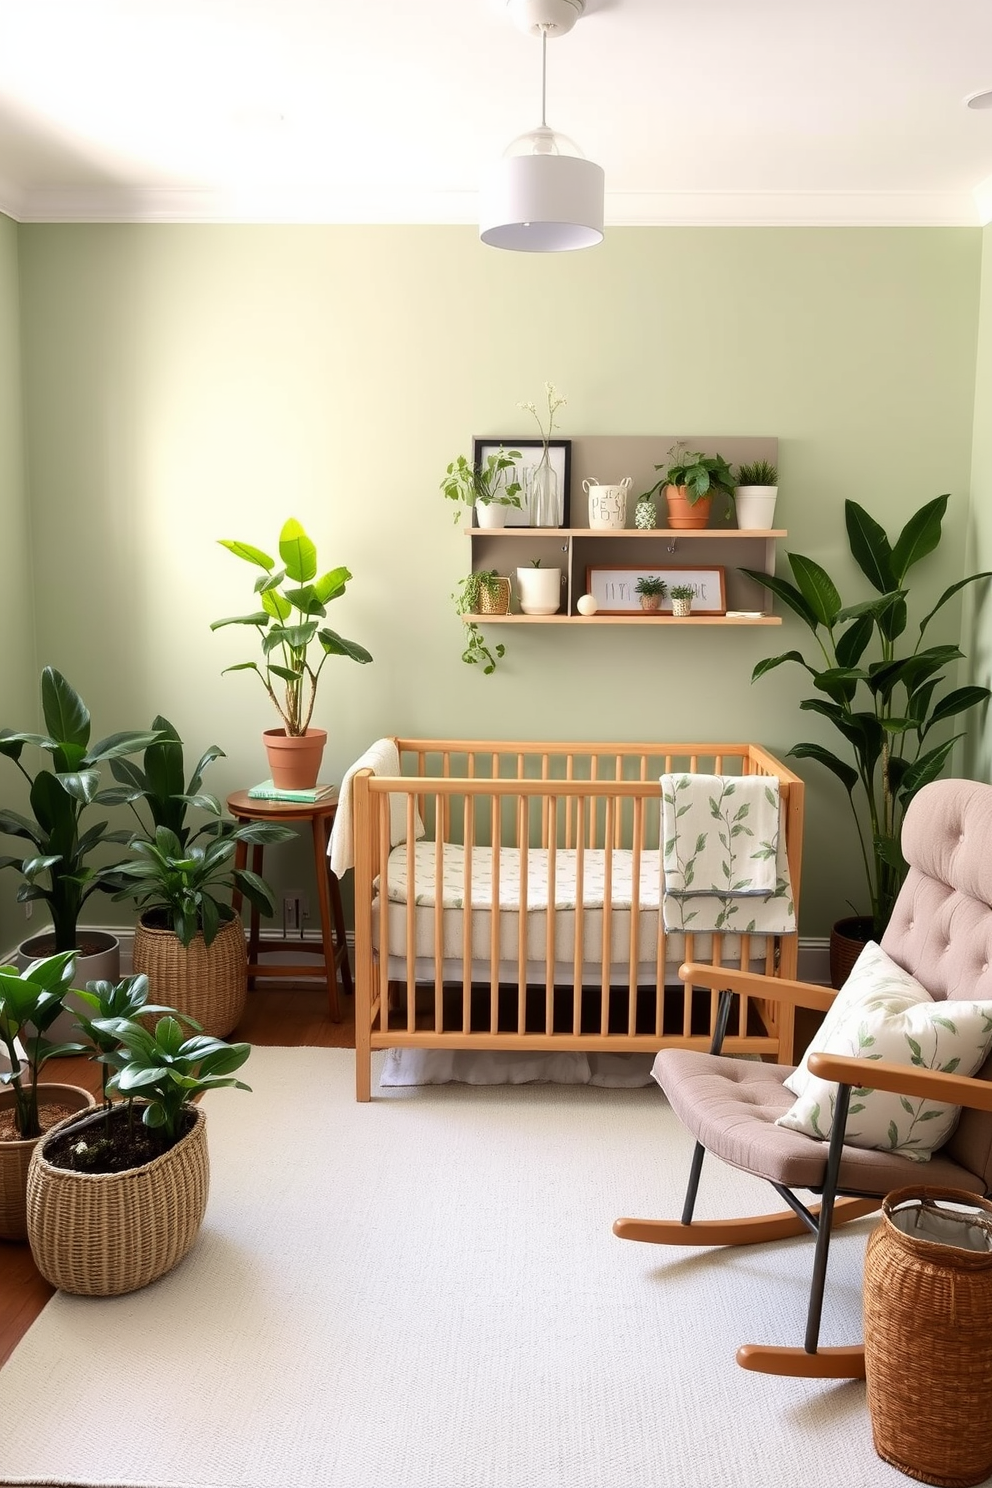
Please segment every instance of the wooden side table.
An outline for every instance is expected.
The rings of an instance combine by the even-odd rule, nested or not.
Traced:
[[[339,881],[330,868],[327,851],[337,806],[337,796],[315,802],[293,802],[256,799],[241,791],[229,796],[226,803],[229,812],[237,821],[309,822],[312,832],[315,874],[320,911],[321,944],[309,946],[303,941],[285,938],[261,940],[259,930],[259,913],[252,907],[250,918],[247,968],[250,987],[258,975],[297,979],[323,974],[326,980],[330,1015],[334,1022],[342,1021],[338,993],[338,975],[346,993],[353,993],[353,981],[348,952]],[[322,958],[321,966],[311,963],[273,964],[262,968],[258,962],[261,955],[288,951]],[[264,844],[252,844],[251,870],[262,876]],[[247,867],[249,844],[239,842],[236,849],[235,867]],[[242,896],[236,892],[232,899],[233,907],[240,912]]]

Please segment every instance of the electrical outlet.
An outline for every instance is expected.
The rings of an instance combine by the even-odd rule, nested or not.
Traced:
[[[282,899],[283,909],[283,936],[302,934],[303,908],[303,902],[302,895],[297,892],[285,892]]]

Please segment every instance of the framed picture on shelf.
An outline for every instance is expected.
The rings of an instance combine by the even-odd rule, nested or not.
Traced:
[[[725,573],[724,567],[688,567],[650,566],[642,564],[634,567],[588,567],[586,571],[586,591],[596,599],[599,614],[622,614],[641,611],[642,607],[636,587],[639,578],[649,577],[663,580],[669,592],[662,598],[658,613],[672,615],[670,592],[673,585],[689,585],[693,588],[692,614],[722,616],[726,614]]]
[[[507,507],[506,527],[533,526],[527,495],[528,489],[527,472],[538,466],[545,442],[539,439],[491,436],[476,436],[473,440],[473,462],[476,467],[482,464],[488,455],[501,449],[521,451],[521,459],[515,467],[506,471],[504,478],[507,484],[517,481],[520,485],[521,508]],[[557,526],[569,527],[570,518],[571,440],[552,439],[548,442],[549,462],[557,477],[562,516]],[[477,524],[473,512],[473,526]]]

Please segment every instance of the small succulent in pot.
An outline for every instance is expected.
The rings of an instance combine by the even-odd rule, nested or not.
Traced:
[[[672,612],[674,616],[684,617],[691,612],[691,607],[695,592],[692,586],[688,584],[679,584],[671,586],[670,595],[672,606]]]
[[[640,596],[641,606],[645,611],[657,611],[662,600],[668,591],[667,583],[658,576],[640,575],[635,585],[635,592]]]

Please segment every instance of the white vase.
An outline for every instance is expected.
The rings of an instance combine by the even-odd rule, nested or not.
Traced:
[[[560,606],[562,569],[537,567],[517,568],[516,574],[519,602],[522,613],[532,615],[549,615],[557,613]]]
[[[627,507],[627,498],[632,482],[630,477],[625,477],[621,482],[610,484],[600,483],[593,478],[582,481],[583,489],[588,495],[588,522],[590,528],[618,530],[626,527]]]
[[[475,514],[479,528],[494,529],[500,529],[505,526],[507,509],[504,504],[493,502],[476,502],[475,507]]]
[[[769,530],[773,527],[774,515],[778,486],[740,486],[735,489],[735,503],[739,530]]]

